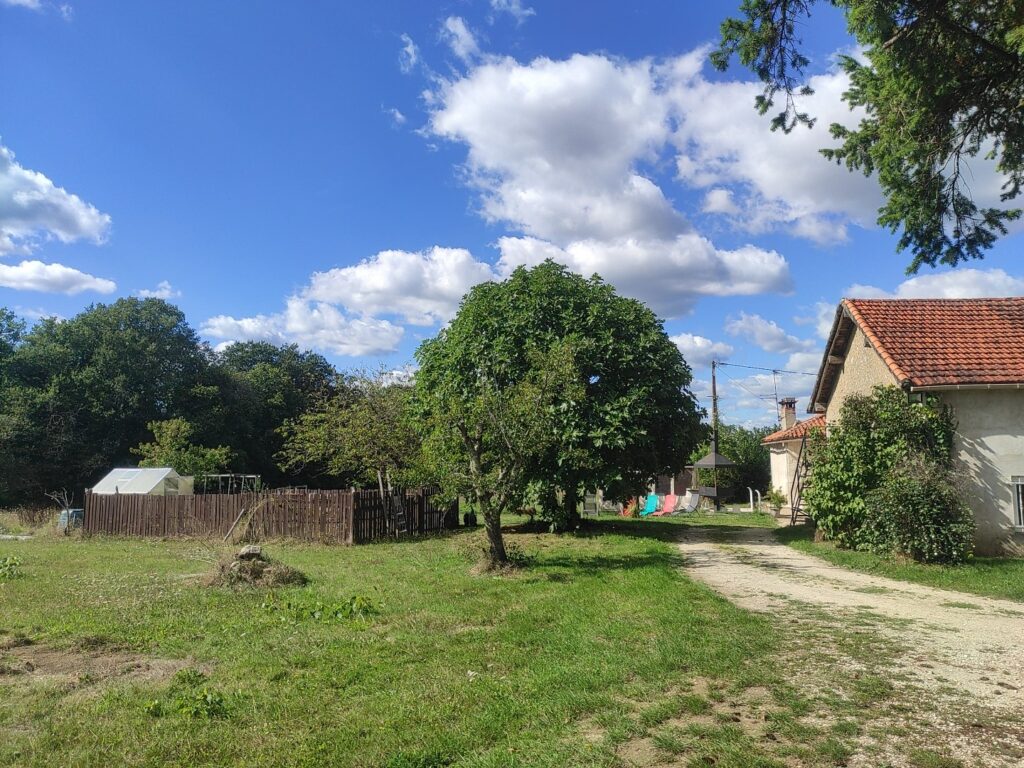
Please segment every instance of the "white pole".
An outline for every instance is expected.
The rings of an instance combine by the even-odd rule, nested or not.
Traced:
[[[755,491],[757,498],[757,508],[760,509],[762,503],[761,492],[758,490]]]
[[[754,511],[754,494],[752,488],[748,487],[749,501],[749,511],[752,512]]]

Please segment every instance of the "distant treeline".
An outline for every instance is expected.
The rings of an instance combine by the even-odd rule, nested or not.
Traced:
[[[199,461],[212,461],[211,469],[260,474],[267,485],[337,485],[347,478],[323,479],[321,466],[291,462],[289,471],[282,470],[277,456],[285,440],[278,430],[287,422],[334,399],[352,384],[319,354],[261,342],[236,343],[218,352],[200,339],[178,308],[162,300],[125,298],[108,305],[96,304],[69,320],[43,319],[30,328],[12,312],[0,306],[0,504],[43,502],[45,493],[62,487],[74,491],[76,498],[114,466],[134,465],[160,454],[159,441],[185,440],[186,446],[217,446]],[[150,451],[138,450],[148,442]]]

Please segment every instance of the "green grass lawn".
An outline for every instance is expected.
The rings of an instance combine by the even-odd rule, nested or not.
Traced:
[[[917,563],[909,560],[884,557],[864,552],[839,549],[829,542],[814,542],[812,529],[807,526],[779,528],[775,533],[779,539],[795,549],[820,557],[834,564],[867,573],[940,588],[993,597],[1024,601],[1024,559],[999,557],[975,557],[966,564],[951,566]]]
[[[814,745],[828,736],[796,723],[808,706],[769,661],[781,644],[769,620],[738,609],[683,575],[674,539],[681,524],[708,524],[706,515],[668,521],[603,520],[572,536],[512,533],[507,537],[530,561],[528,568],[506,575],[473,575],[484,541],[479,529],[425,540],[344,548],[283,543],[264,545],[270,555],[307,573],[309,585],[277,590],[273,603],[334,607],[355,596],[367,596],[378,612],[363,619],[318,620],[302,613],[266,609],[267,590],[236,591],[202,585],[200,578],[227,549],[199,542],[39,536],[29,542],[0,541],[0,557],[16,555],[21,575],[0,581],[0,765],[61,766],[345,765],[406,767],[624,765],[621,749],[656,738],[663,755],[713,759],[719,767],[781,766],[786,755],[803,754],[806,765],[832,765]],[[47,679],[19,671],[16,662],[41,649],[74,659],[131,653],[177,661],[175,675],[104,677],[93,674]],[[714,709],[749,690],[768,698],[772,716],[757,739]],[[762,524],[755,516],[719,516],[715,524]]]

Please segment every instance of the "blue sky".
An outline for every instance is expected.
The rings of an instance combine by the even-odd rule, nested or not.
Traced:
[[[695,391],[704,396],[711,356],[741,365],[814,372],[834,306],[843,295],[962,296],[1024,294],[1018,235],[1006,239],[984,261],[959,269],[903,274],[910,257],[895,253],[896,238],[873,225],[880,198],[875,182],[831,166],[818,156],[828,122],[856,120],[839,100],[845,81],[833,66],[835,52],[853,50],[839,14],[823,7],[804,30],[816,95],[806,103],[820,127],[783,136],[771,133],[751,105],[758,88],[740,67],[717,74],[705,62],[721,19],[739,2],[556,3],[486,0],[439,3],[117,2],[94,3],[0,0],[0,302],[27,317],[74,314],[90,303],[131,295],[161,295],[176,303],[212,345],[252,337],[318,349],[340,367],[408,364],[419,341],[435,333],[470,285],[551,255],[585,274],[595,272],[654,307],[696,371]],[[806,396],[813,378],[727,367],[721,385],[724,418],[753,425],[775,421],[773,394]],[[978,197],[992,199],[1000,179],[980,162],[974,170]]]

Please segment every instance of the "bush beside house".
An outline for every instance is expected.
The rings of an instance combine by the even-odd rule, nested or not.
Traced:
[[[955,428],[952,409],[931,397],[920,403],[909,402],[906,393],[896,386],[877,386],[870,395],[850,395],[843,403],[838,424],[829,430],[827,438],[820,432],[811,438],[810,459],[814,474],[804,494],[808,512],[826,537],[842,547],[862,549],[880,554],[902,554],[924,562],[961,562],[973,553],[974,519],[952,477],[953,436]]]

